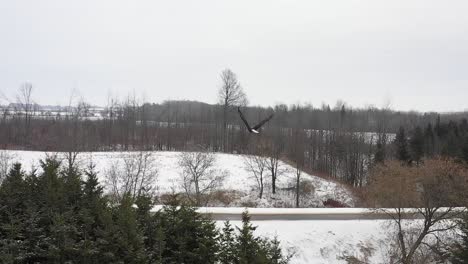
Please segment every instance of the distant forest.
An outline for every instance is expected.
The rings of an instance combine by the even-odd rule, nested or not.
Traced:
[[[14,108],[4,107],[0,116],[0,148],[5,149],[78,152],[89,151],[122,151],[145,150],[186,151],[202,149],[210,151],[242,154],[246,153],[276,157],[291,163],[302,169],[322,176],[336,179],[354,186],[364,186],[368,181],[368,171],[375,163],[390,159],[401,159],[402,152],[408,162],[418,162],[425,157],[444,155],[468,161],[468,112],[452,113],[434,113],[400,112],[389,109],[370,107],[364,109],[348,107],[344,102],[338,102],[335,106],[289,105],[279,104],[272,107],[246,107],[246,98],[242,91],[238,100],[229,101],[227,96],[223,97],[223,88],[240,88],[232,72],[228,73],[227,80],[224,71],[222,75],[223,85],[219,92],[219,103],[214,105],[191,101],[167,101],[160,104],[140,103],[134,98],[129,97],[124,100],[109,99],[108,104],[97,113],[92,111],[92,107],[82,100],[73,106],[67,107],[67,114],[54,113],[38,116],[31,97],[31,87],[22,88]],[[240,104],[248,120],[254,123],[274,112],[274,118],[265,125],[260,135],[250,135],[235,110]]]

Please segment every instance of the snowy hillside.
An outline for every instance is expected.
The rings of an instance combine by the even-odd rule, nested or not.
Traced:
[[[216,160],[215,165],[216,169],[226,171],[226,176],[220,189],[225,190],[233,190],[238,192],[240,197],[236,203],[231,205],[243,206],[242,202],[254,202],[257,207],[264,207],[279,206],[286,207],[291,206],[294,199],[293,194],[291,190],[294,185],[295,175],[295,169],[286,163],[280,163],[283,173],[278,177],[277,184],[278,193],[274,196],[270,195],[269,186],[269,175],[266,174],[265,199],[260,200],[256,198],[257,194],[255,190],[256,182],[252,174],[246,169],[244,156],[240,155],[215,153]],[[306,195],[301,202],[306,206],[315,207],[323,207],[323,202],[329,199],[333,199],[349,206],[353,206],[354,204],[351,193],[344,187],[337,183],[325,180],[321,178],[303,173],[302,179],[309,182],[313,187],[308,195]],[[152,185],[159,190],[159,194],[182,191],[181,182],[181,169],[178,163],[181,152],[152,152],[153,154],[158,173],[157,179]],[[94,152],[92,153],[81,153],[78,157],[79,161],[82,166],[86,166],[91,161],[96,164],[96,168],[101,181],[105,185],[105,176],[111,166],[122,163],[122,160],[132,154],[128,152]],[[9,162],[19,161],[23,164],[23,168],[27,170],[39,167],[39,160],[44,158],[48,155],[56,155],[63,158],[64,153],[48,153],[32,151],[11,151],[2,151],[2,155],[10,157]]]

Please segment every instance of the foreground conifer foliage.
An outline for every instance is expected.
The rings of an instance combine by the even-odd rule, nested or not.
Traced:
[[[84,170],[76,167],[61,168],[59,160],[49,158],[41,162],[42,173],[33,172],[27,175],[22,169],[21,164],[15,164],[0,186],[0,263],[195,263],[257,263],[261,264],[278,263],[287,263],[291,256],[284,256],[276,238],[272,240],[254,236],[254,228],[246,211],[243,216],[243,226],[235,229],[227,222],[222,230],[217,229],[214,221],[196,212],[194,208],[182,204],[175,195],[163,209],[155,213],[150,212],[154,202],[152,198],[144,193],[135,198],[125,194],[119,203],[109,201],[98,182],[96,170],[91,166]]]

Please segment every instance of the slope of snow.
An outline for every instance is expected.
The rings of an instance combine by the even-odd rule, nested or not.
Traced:
[[[244,156],[240,155],[215,153],[216,161],[215,169],[226,171],[227,175],[222,184],[221,189],[238,191],[244,193],[244,199],[249,199],[256,196],[255,188],[256,182],[251,173],[245,169]],[[181,169],[178,163],[181,152],[152,152],[155,158],[155,162],[158,169],[158,175],[154,186],[158,189],[160,194],[164,193],[177,192],[182,191],[181,184]],[[319,207],[324,206],[322,202],[328,199],[334,199],[350,206],[354,205],[353,198],[350,192],[344,187],[337,183],[326,180],[309,174],[303,173],[301,179],[308,181],[313,185],[314,189],[311,195],[306,197],[308,206],[315,206]],[[101,181],[105,186],[105,176],[111,165],[121,162],[124,157],[132,154],[129,152],[88,152],[79,154],[79,162],[81,166],[85,166],[92,161],[96,166]],[[33,151],[16,151],[4,150],[2,155],[7,155],[11,157],[10,164],[14,161],[18,161],[22,163],[25,170],[29,170],[32,168],[39,168],[39,160],[44,158],[48,155],[57,155],[59,158],[64,157],[64,153],[48,153]],[[281,193],[281,189],[291,189],[294,183],[295,175],[295,169],[286,163],[281,163],[284,173],[278,177],[277,182],[279,193]],[[263,199],[258,206],[267,207],[271,206],[271,200]],[[267,173],[265,177],[266,195],[268,198],[269,184],[269,177]],[[279,194],[280,197],[272,197],[273,201],[275,199],[279,200],[288,198],[286,194]]]

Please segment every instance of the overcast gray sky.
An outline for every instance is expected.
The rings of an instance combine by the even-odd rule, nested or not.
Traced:
[[[252,105],[272,105],[279,102],[288,103],[308,102],[318,106],[323,102],[333,105],[340,99],[354,106],[381,105],[390,99],[395,110],[443,111],[468,109],[468,1],[394,0],[389,1],[367,0],[358,1],[348,0],[299,1],[291,0],[242,0],[230,1],[214,0],[128,1],[106,0],[55,1],[51,0],[10,1],[2,0],[0,6],[0,91],[12,98],[22,82],[29,81],[34,85],[34,99],[41,104],[66,104],[73,88],[92,103],[104,105],[109,94],[122,97],[133,93],[147,101],[157,102],[167,99],[187,99],[215,103],[220,73],[225,68],[230,68],[237,74]]]

